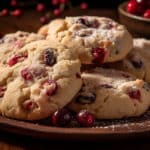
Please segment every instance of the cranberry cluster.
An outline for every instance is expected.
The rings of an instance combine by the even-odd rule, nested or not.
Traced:
[[[20,17],[23,13],[23,5],[24,7],[26,3],[33,3],[35,6],[35,10],[39,13],[41,13],[41,15],[40,19],[39,19],[42,24],[48,23],[48,21],[49,21],[51,17],[56,16],[57,16],[61,15],[66,8],[72,9],[70,8],[72,8],[72,4],[71,0],[50,0],[49,3],[50,4],[45,4],[45,2],[39,2],[35,0],[23,2],[19,0],[10,0],[9,6],[10,4],[10,9],[6,8],[3,8],[0,12],[0,16],[6,16],[11,15],[16,17]],[[88,4],[84,2],[83,1],[80,5],[80,9],[85,10],[88,8]],[[48,6],[52,6],[52,11],[48,11]]]
[[[150,0],[131,0],[127,3],[126,10],[126,11],[132,14],[144,17],[145,18],[150,18]]]
[[[80,111],[75,115],[73,115],[69,110],[65,109],[59,109],[61,110],[57,110],[56,113],[55,111],[51,117],[51,121],[53,125],[54,126],[65,127],[70,125],[72,121],[78,121],[76,122],[80,125],[78,126],[85,127],[92,127],[94,124],[95,119],[94,118],[93,114],[92,114],[86,110],[82,110]]]

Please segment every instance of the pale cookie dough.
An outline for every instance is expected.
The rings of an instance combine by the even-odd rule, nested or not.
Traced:
[[[50,23],[50,24],[45,26],[41,29],[40,29],[39,33],[46,35],[47,35],[47,40],[53,45],[61,45],[65,46],[71,50],[75,48],[77,52],[82,63],[83,64],[92,64],[90,63],[102,64],[108,62],[114,62],[123,59],[129,52],[132,48],[133,44],[132,38],[131,36],[125,27],[125,26],[119,24],[111,19],[102,17],[80,16],[78,17],[67,17],[63,20],[64,19],[58,19],[51,22]]]
[[[51,115],[55,111],[62,108],[71,101],[71,100],[80,89],[81,87],[82,81],[80,77],[80,62],[77,58],[73,51],[68,50],[61,47],[57,48],[52,48],[46,40],[39,40],[41,41],[36,41],[26,45],[18,52],[18,55],[23,57],[17,60],[17,62],[10,66],[4,67],[0,67],[0,102],[1,100],[0,107],[0,111],[3,116],[24,120],[37,120],[45,118]]]
[[[145,81],[150,83],[150,40],[142,39],[138,38],[140,39],[134,39],[134,46],[132,50],[127,56],[126,58],[121,61],[114,63],[108,64],[109,67],[121,70],[127,71],[132,74],[136,76],[137,78],[145,80]]]
[[[44,36],[36,34],[37,33],[31,33],[20,31],[16,31],[18,32],[6,34],[5,36],[0,39],[0,65],[4,65],[5,66],[10,63],[12,62],[8,62],[7,58],[18,52],[22,47],[28,43],[30,43],[37,40],[41,40],[45,38]],[[18,58],[13,58],[16,59],[20,59]]]
[[[73,100],[68,106],[68,108],[76,112],[78,112],[83,109],[87,109],[89,112],[93,113],[96,118],[99,119],[117,119],[127,117],[138,116],[142,114],[149,108],[150,104],[150,89],[149,85],[142,80],[136,79],[129,74],[125,72],[110,69],[94,68],[96,69],[89,70],[86,72],[82,73],[81,77],[83,81],[83,85],[80,91]]]

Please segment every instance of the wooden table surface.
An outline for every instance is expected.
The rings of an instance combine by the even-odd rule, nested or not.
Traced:
[[[81,142],[73,141],[75,142],[63,141],[51,141],[39,139],[34,139],[30,137],[25,137],[12,134],[8,133],[2,131],[1,133],[0,131],[0,150],[26,150],[30,149],[32,150],[36,150],[40,149],[40,150],[44,149],[59,150],[81,150],[85,149],[100,150],[107,150],[111,149],[118,150],[127,150],[131,149],[142,150],[150,149],[150,144],[149,139],[140,139],[132,141],[128,140],[129,141],[125,141],[105,142],[105,143],[100,141],[95,143],[85,142]],[[3,35],[10,32],[14,32],[18,30],[22,30],[32,32],[32,31],[36,32],[41,25],[39,21],[40,14],[32,10],[27,10],[22,17],[18,18],[17,18],[10,16],[4,17],[0,17],[0,34]],[[67,16],[78,15],[92,15],[105,16],[118,20],[117,11],[116,9],[103,9],[91,10],[83,11],[76,9],[72,9],[71,11],[67,11],[61,16],[63,17],[67,15]]]

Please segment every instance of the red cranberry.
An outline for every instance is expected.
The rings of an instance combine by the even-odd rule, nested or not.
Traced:
[[[43,86],[46,90],[46,92],[47,96],[51,96],[55,94],[58,88],[57,82],[54,80],[50,80],[46,81],[43,85]]]
[[[136,1],[132,0],[134,1],[131,1],[128,3],[126,8],[127,12],[131,13],[132,14],[142,14],[144,10],[141,5],[139,5]]]
[[[82,3],[81,3],[80,7],[82,10],[86,10],[88,8],[88,4],[84,2]]]
[[[45,4],[41,3],[38,3],[36,7],[36,10],[39,12],[43,12],[44,11],[46,7],[45,8]]]
[[[150,9],[147,9],[144,13],[143,17],[144,15],[144,18],[150,18]]]
[[[28,68],[24,68],[26,69],[21,70],[21,76],[26,80],[32,80],[33,79],[33,75],[32,74]]]
[[[54,13],[55,16],[57,16],[61,15],[62,12],[61,9],[54,9],[53,13]]]
[[[0,97],[4,97],[3,96],[6,89],[6,87],[4,86],[0,86]]]
[[[19,9],[17,9],[13,11],[13,16],[18,17],[22,15],[22,11]]]
[[[150,1],[148,0],[135,0],[136,2],[144,8],[146,7],[147,3],[147,1]]]
[[[14,65],[20,61],[24,60],[24,58],[28,57],[26,56],[16,55],[11,58],[10,59],[8,62],[8,64],[10,67]]]
[[[61,2],[58,0],[52,0],[52,5],[55,6],[59,4]]]
[[[136,89],[131,89],[133,90],[129,90],[128,93],[129,97],[133,99],[136,99],[140,101],[141,99],[141,95],[140,90]]]
[[[92,127],[94,124],[95,119],[94,118],[93,114],[92,114],[86,110],[81,110],[77,115],[77,120],[79,124],[83,127]]]
[[[105,56],[106,52],[104,48],[95,47],[97,48],[93,48],[92,51],[92,56],[94,57],[93,62],[95,63],[102,64],[104,61]]]
[[[40,16],[40,21],[43,25],[44,24],[48,23],[48,18],[46,16],[42,16],[41,18]]]
[[[67,0],[58,0],[61,2],[59,3],[65,4],[69,1]]]
[[[3,9],[1,12],[2,17],[3,16],[7,16],[9,13],[8,9]]]
[[[27,110],[30,111],[37,107],[37,104],[32,100],[28,100],[23,103],[23,107]]]
[[[17,0],[11,0],[10,4],[12,4],[10,5],[14,7],[17,6]]]
[[[53,66],[56,62],[56,58],[52,49],[49,48],[45,50],[44,55],[44,63],[49,66]]]
[[[60,109],[62,110],[58,110],[54,112],[51,118],[51,121],[54,126],[59,126],[64,127],[68,125],[70,124],[68,123],[70,123],[72,119],[72,115],[71,114],[68,110],[64,109]]]

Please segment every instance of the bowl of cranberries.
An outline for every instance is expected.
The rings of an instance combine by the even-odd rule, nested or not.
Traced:
[[[125,25],[126,25],[129,31],[135,36],[141,37],[145,37],[150,38],[150,0],[130,0],[128,1],[123,3],[119,5],[118,9],[119,13],[120,22]]]

